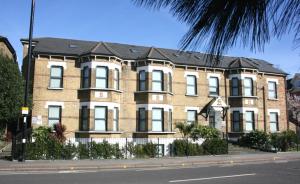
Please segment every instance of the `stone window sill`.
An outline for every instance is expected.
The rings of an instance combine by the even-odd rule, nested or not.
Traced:
[[[173,93],[172,92],[164,91],[137,91],[134,93],[153,93],[164,94],[168,94],[173,95]]]
[[[49,87],[46,89],[51,90],[63,90],[65,88],[57,88]]]
[[[78,90],[85,91],[83,90],[88,90],[103,91],[112,91],[120,93],[123,93],[123,91],[114,89],[112,88],[81,88]]]
[[[154,131],[143,131],[145,132],[141,131],[138,131],[133,133],[144,134],[174,134],[177,132],[170,132],[168,131],[164,132],[160,132],[156,131],[158,132]]]
[[[279,101],[279,99],[277,98],[268,98],[268,100],[273,101]]]
[[[258,100],[258,96],[230,96],[227,98],[257,98]]]
[[[76,131],[76,133],[86,133],[101,134],[121,134],[124,132],[120,131]]]
[[[185,94],[185,96],[190,97],[198,97],[198,95],[196,93],[195,95],[189,94]]]

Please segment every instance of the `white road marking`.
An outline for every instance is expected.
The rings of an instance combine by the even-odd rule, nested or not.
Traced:
[[[192,181],[200,181],[205,180],[218,179],[227,178],[240,177],[249,176],[253,176],[257,174],[255,173],[252,173],[248,174],[242,174],[236,175],[220,176],[215,177],[199,178],[190,179],[178,180],[174,180],[168,181],[171,183],[185,182]]]

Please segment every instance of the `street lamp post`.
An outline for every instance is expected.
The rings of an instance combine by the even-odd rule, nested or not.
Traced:
[[[26,143],[25,132],[27,128],[28,116],[28,112],[29,110],[27,106],[28,106],[28,97],[29,89],[30,75],[32,55],[32,40],[33,30],[34,16],[35,4],[35,0],[32,0],[31,5],[30,27],[29,30],[29,39],[28,56],[26,76],[25,90],[24,99],[24,104],[22,110],[23,119],[22,134],[22,145],[21,156],[18,160],[24,162],[25,160],[25,153]]]

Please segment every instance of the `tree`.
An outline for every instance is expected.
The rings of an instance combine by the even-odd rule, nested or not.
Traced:
[[[289,93],[287,93],[288,111],[289,121],[296,125],[296,126],[299,132],[300,126],[300,96],[293,95]]]
[[[183,50],[188,48],[196,49],[205,44],[209,53],[219,58],[222,53],[226,52],[229,48],[234,46],[239,43],[243,46],[250,46],[251,50],[263,50],[265,43],[269,42],[271,36],[275,36],[279,38],[285,33],[293,31],[296,46],[300,46],[300,0],[132,0],[136,5],[154,9],[168,8],[170,13],[180,21],[186,23],[189,27],[188,31],[181,40],[181,46]]]
[[[192,131],[195,126],[195,124],[193,123],[183,123],[181,122],[176,124],[176,129],[177,127],[182,135],[182,137],[188,139],[188,138],[191,134]]]
[[[20,111],[21,106],[23,101],[23,80],[20,72],[18,66],[18,64],[12,60],[0,54],[0,110],[0,127],[2,134],[8,124],[15,123],[18,119]]]

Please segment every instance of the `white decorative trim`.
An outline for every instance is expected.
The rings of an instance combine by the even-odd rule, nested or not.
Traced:
[[[53,66],[61,66],[65,69],[67,69],[67,66],[66,62],[51,61],[49,61],[47,67],[47,68],[51,68]]]
[[[192,75],[197,77],[195,78],[199,78],[199,76],[198,72],[186,71],[184,73],[184,77],[188,76],[186,75]]]
[[[269,82],[275,82],[278,86],[278,79],[270,78],[265,79],[267,80],[267,84]]]
[[[221,75],[216,73],[208,73],[207,75],[207,79],[209,79],[211,77],[216,77],[220,80],[221,79]]]
[[[48,108],[50,106],[62,106],[60,107],[64,108],[64,102],[52,101],[47,101],[45,105],[45,108]]]
[[[105,106],[112,110],[116,107],[120,108],[120,104],[119,103],[109,102],[80,102],[80,108],[82,108],[82,106],[88,106],[89,109],[94,109],[96,105],[97,106]]]
[[[185,108],[185,112],[187,112],[189,110],[196,110],[198,114],[200,112],[200,108],[198,107],[192,107],[186,106]]]
[[[276,112],[278,115],[279,117],[280,113],[280,109],[268,109],[267,111],[269,116],[271,112]]]
[[[257,76],[253,74],[230,74],[229,77],[230,81],[232,78],[238,78],[239,80],[243,79],[242,80],[246,78],[252,78],[255,82],[257,78]]]
[[[233,111],[239,111],[241,113],[245,113],[247,111],[254,111],[255,114],[258,114],[258,108],[248,107],[234,107],[230,108],[230,110],[231,114]]]
[[[104,66],[109,68],[109,70],[111,70],[118,69],[121,73],[121,65],[116,64],[111,62],[105,62],[91,61],[93,62],[89,62],[81,63],[81,69],[82,71],[84,67],[87,66],[90,68],[96,68],[98,66]]]
[[[165,112],[166,111],[170,111],[169,110],[173,111],[173,106],[168,104],[137,104],[137,110],[140,108],[145,108],[147,110],[152,110],[154,108],[163,108]]]
[[[153,66],[149,65],[147,66],[137,67],[137,72],[142,71],[140,70],[145,70],[145,72],[152,72],[154,70],[160,70],[164,72],[162,73],[171,73],[172,76],[173,74],[173,72],[171,68],[162,66]]]

